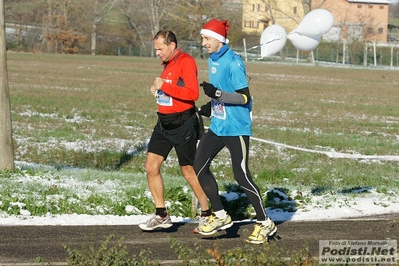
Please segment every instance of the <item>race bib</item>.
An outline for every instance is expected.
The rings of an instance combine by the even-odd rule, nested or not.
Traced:
[[[156,95],[156,99],[157,103],[158,104],[162,106],[172,106],[173,104],[173,100],[171,96],[166,95],[163,91],[159,90],[158,90]]]
[[[162,90],[158,90],[156,95],[157,103],[158,104],[162,106],[173,106],[173,99],[172,97],[165,94]],[[167,79],[163,79],[163,81],[167,83],[172,84],[172,80]]]
[[[223,103],[214,99],[212,99],[211,115],[216,118],[224,120],[226,119],[226,116],[225,107]]]

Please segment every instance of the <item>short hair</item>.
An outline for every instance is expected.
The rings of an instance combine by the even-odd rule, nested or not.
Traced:
[[[169,46],[172,42],[175,42],[177,48],[177,44],[178,44],[176,36],[172,31],[168,30],[161,30],[154,36],[153,40],[155,40],[159,38],[159,37],[163,37],[164,39],[164,43]]]

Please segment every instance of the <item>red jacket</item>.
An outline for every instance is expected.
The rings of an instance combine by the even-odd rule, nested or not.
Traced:
[[[163,62],[164,69],[160,77],[165,80],[160,90],[165,93],[157,99],[158,107],[158,112],[165,114],[180,112],[185,111],[194,107],[195,101],[199,98],[198,75],[198,69],[194,58],[188,54],[183,52],[178,48],[176,53],[167,63]]]

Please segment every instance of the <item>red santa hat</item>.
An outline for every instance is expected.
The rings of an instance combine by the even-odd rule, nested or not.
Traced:
[[[223,43],[227,43],[230,41],[225,37],[227,37],[228,29],[228,25],[227,20],[220,20],[212,19],[204,25],[199,34],[203,34],[214,38],[218,40]]]

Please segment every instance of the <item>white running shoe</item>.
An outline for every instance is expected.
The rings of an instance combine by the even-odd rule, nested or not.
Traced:
[[[173,224],[169,215],[170,214],[166,215],[168,216],[162,217],[158,215],[154,215],[148,220],[144,223],[138,224],[139,228],[145,231],[152,231],[158,228],[167,229],[165,228],[170,228]]]

